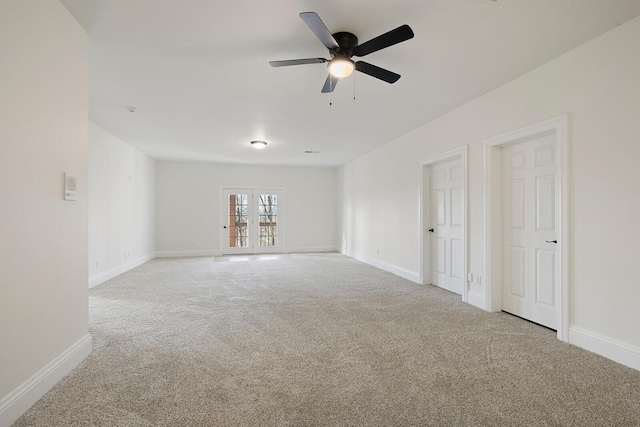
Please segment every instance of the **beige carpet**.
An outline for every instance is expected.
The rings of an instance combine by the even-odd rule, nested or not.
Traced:
[[[211,258],[157,259],[90,290],[90,331],[94,339],[94,352],[18,421],[15,426],[406,426],[416,425],[457,426],[505,425],[640,426],[640,373],[557,340],[554,332],[503,313],[487,313],[461,302],[457,295],[429,286],[421,286],[338,254],[281,256],[274,259],[216,262]]]

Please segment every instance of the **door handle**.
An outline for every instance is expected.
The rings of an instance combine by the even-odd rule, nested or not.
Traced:
[[[428,231],[432,233],[434,232],[434,228],[430,228]]]
[[[221,228],[225,229],[227,228],[227,227],[226,225]]]
[[[546,243],[552,243],[557,244],[557,240],[546,240]]]

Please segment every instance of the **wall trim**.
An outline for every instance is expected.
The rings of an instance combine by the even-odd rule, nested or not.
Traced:
[[[416,283],[421,284],[420,277],[419,273],[410,271],[394,265],[392,264],[386,263],[378,259],[359,254],[353,253],[344,253],[348,256],[357,260],[373,266],[380,269],[396,275]]]
[[[576,326],[569,326],[569,343],[587,350],[626,366],[634,369],[640,371],[640,348],[611,338],[606,337]]]
[[[92,340],[91,335],[87,334],[40,370],[30,378],[6,396],[0,402],[0,427],[8,427],[13,423],[29,409],[57,383],[73,369],[81,363],[92,351]]]
[[[469,291],[467,294],[467,303],[474,306],[479,308],[485,310],[487,309],[486,304],[486,299],[484,294],[473,291]]]
[[[102,283],[128,271],[153,259],[156,258],[156,253],[154,252],[149,254],[142,256],[128,262],[123,263],[117,266],[105,271],[96,274],[89,277],[89,288],[92,288]]]
[[[330,252],[340,252],[336,246],[312,246],[310,247],[288,247],[286,253],[313,253],[317,252],[321,253]]]
[[[154,253],[154,258],[195,257],[215,257],[225,255],[219,250],[185,250],[181,251],[159,251]],[[285,254],[296,253],[332,252],[340,252],[336,246],[311,246],[309,247],[295,247],[289,248],[284,252],[276,252]],[[247,255],[256,255],[261,253],[252,253]]]
[[[156,258],[163,258],[186,257],[207,257],[220,256],[222,255],[221,251],[217,250],[184,250],[182,251],[159,251],[155,253]]]

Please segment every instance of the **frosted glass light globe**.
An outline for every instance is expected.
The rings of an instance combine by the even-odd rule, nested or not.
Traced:
[[[347,59],[334,59],[329,62],[328,68],[331,75],[337,78],[341,78],[349,76],[353,72],[355,68],[355,64],[351,60]]]

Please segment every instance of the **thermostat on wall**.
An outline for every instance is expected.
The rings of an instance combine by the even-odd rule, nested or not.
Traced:
[[[65,179],[64,192],[64,200],[71,201],[76,201],[77,181],[77,176],[66,173],[64,175]]]

